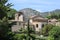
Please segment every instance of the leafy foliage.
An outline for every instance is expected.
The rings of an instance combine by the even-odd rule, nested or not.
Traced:
[[[14,40],[22,40],[26,38],[25,34],[15,34],[14,38],[16,39]]]
[[[56,19],[60,19],[60,14],[53,14],[55,13],[52,14],[49,16],[46,17],[50,19],[54,18]]]
[[[51,29],[49,33],[49,37],[53,38],[53,40],[60,40],[60,27],[56,26],[57,27],[53,27],[53,29]]]
[[[10,11],[7,12],[8,19],[10,20],[15,18],[15,13],[18,12],[14,9],[10,8]]]
[[[47,24],[47,26],[46,24],[42,30],[43,31],[43,35],[47,36],[49,31],[54,27],[56,26],[49,24]]]
[[[0,0],[0,40],[13,40],[14,33],[11,32],[11,27],[12,25],[8,22],[8,18],[7,14],[10,10],[10,8],[12,5],[6,2],[8,2],[8,0]],[[6,3],[7,3],[8,4],[6,4]]]
[[[34,33],[33,35],[34,32],[29,25],[29,20],[28,22],[27,26],[28,25],[26,29],[21,28],[20,30],[20,34],[16,34],[15,37],[15,39],[20,40],[24,40],[22,39],[28,40],[33,39],[31,40],[35,40],[35,36],[36,37]],[[32,34],[32,32],[33,32],[33,33]]]
[[[1,20],[0,21],[0,40],[8,40],[12,39],[14,34],[12,34],[11,29],[11,25],[9,23],[7,18],[5,17]]]
[[[8,0],[0,0],[0,19],[2,19],[2,18],[7,17],[7,12],[10,11],[10,6],[12,6],[11,4],[7,3],[8,2]],[[7,4],[6,3],[7,3]]]

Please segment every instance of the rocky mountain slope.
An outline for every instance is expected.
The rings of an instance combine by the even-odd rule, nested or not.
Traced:
[[[23,12],[25,17],[24,21],[25,19],[27,21],[30,16],[36,15],[40,15],[44,17],[45,17],[50,14],[60,14],[60,9],[58,9],[48,12],[40,12],[30,8],[25,8],[19,11],[22,12]]]
[[[27,21],[29,17],[33,16],[34,15],[40,15],[40,12],[37,11],[30,8],[26,8],[19,11],[24,13],[24,17],[25,19],[23,20]]]

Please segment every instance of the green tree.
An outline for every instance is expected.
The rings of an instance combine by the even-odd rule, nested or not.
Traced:
[[[15,34],[14,39],[15,40],[21,40],[26,39],[26,35],[24,34]]]
[[[28,19],[28,24],[27,28],[28,32],[27,33],[27,38],[28,36],[27,40],[30,40],[30,38],[33,40],[35,40],[35,35],[31,35],[32,32],[36,33],[35,32],[34,30],[33,32],[31,28],[30,30],[30,24]]]
[[[12,40],[14,34],[11,32],[11,27],[12,25],[8,22],[8,18],[7,14],[10,10],[10,8],[12,5],[6,2],[8,2],[8,0],[0,0],[0,40]],[[6,4],[6,3],[7,3],[8,4]]]
[[[54,28],[49,31],[49,35],[50,39],[48,38],[50,40],[52,38],[54,40],[60,40],[60,27],[56,26],[54,27],[52,27]]]
[[[0,19],[4,19],[2,18],[7,17],[7,12],[10,11],[10,8],[12,5],[6,2],[8,2],[8,0],[0,0]],[[7,3],[8,4],[6,4],[6,3]]]
[[[49,24],[46,25],[45,24],[42,30],[43,35],[48,36],[48,32],[54,27],[56,26]]]
[[[15,18],[15,13],[18,12],[14,9],[10,8],[10,11],[7,12],[8,19],[10,20]]]
[[[11,30],[11,26],[10,23],[9,23],[7,18],[5,17],[1,20],[0,21],[0,40],[8,40],[12,38],[13,36],[11,32],[10,34]]]
[[[32,30],[29,24],[29,19],[28,21],[27,28],[25,29],[21,28],[20,30],[20,34],[16,34],[15,37],[15,39],[21,40],[25,39],[26,40],[32,40],[30,39],[35,40],[35,33],[34,35],[35,31],[33,30]]]
[[[53,13],[49,16],[46,17],[49,19],[53,19],[51,18],[60,19],[60,14],[54,13]]]

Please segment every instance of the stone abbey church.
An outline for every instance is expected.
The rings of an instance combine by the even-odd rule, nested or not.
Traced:
[[[45,18],[40,15],[38,16],[39,15],[35,15],[30,17],[29,16],[29,20],[30,24],[29,22],[30,27],[32,27],[35,31],[39,31],[43,28],[45,24],[52,24],[58,25],[59,24],[58,20],[54,19],[49,19]],[[25,28],[26,30],[27,26],[27,22],[25,22],[24,17],[25,19],[24,15],[25,14],[21,12],[17,12],[15,15],[15,19],[13,20],[9,20],[14,23],[12,27],[12,31],[15,32],[19,32],[20,28]],[[58,24],[56,24],[56,23],[57,23]]]

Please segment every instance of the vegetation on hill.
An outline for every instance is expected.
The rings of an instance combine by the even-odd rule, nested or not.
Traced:
[[[53,14],[59,15],[60,13],[60,9],[55,9],[57,10],[48,11],[50,12],[45,12],[41,13],[43,17],[43,14],[46,18],[47,14],[49,16]]]
[[[51,15],[46,17],[49,19],[54,19],[52,18],[59,19],[60,19],[60,14],[51,14]]]
[[[59,19],[60,17],[60,9],[58,9],[48,12],[40,12],[30,8],[25,8],[19,11],[24,13],[25,21],[27,21],[29,17],[34,15],[38,15],[49,18],[54,18]]]

